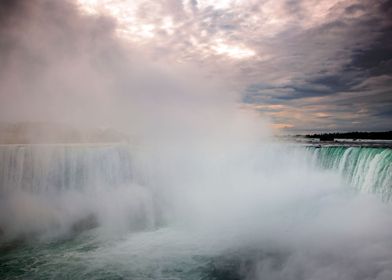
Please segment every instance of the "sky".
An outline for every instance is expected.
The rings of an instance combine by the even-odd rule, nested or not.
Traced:
[[[267,0],[263,1],[247,0],[164,0],[160,1],[128,0],[85,0],[63,1],[34,0],[22,5],[23,1],[3,0],[0,9],[0,22],[7,22],[1,29],[0,61],[3,65],[0,78],[3,84],[14,84],[0,87],[0,93],[7,102],[18,104],[24,97],[20,94],[14,101],[4,97],[6,91],[9,97],[15,89],[15,77],[5,72],[15,70],[19,73],[25,71],[20,53],[24,54],[32,48],[50,53],[53,48],[46,45],[60,42],[56,38],[78,42],[72,46],[82,46],[88,53],[92,34],[108,43],[92,51],[112,49],[112,58],[120,48],[129,48],[137,59],[143,57],[142,63],[147,60],[178,69],[185,65],[190,65],[205,78],[224,84],[227,90],[238,92],[238,103],[243,107],[255,110],[264,118],[272,122],[274,127],[286,133],[296,133],[326,131],[379,131],[392,130],[392,1],[376,0]],[[54,15],[68,23],[56,30],[50,22],[22,25],[16,23],[30,18],[35,23],[40,18],[59,22]],[[10,59],[15,53],[14,42],[18,42],[19,59]],[[83,69],[90,67],[82,64],[79,73],[83,77]],[[21,10],[30,10],[27,17]],[[45,35],[49,33],[53,34],[48,41]],[[67,36],[55,33],[65,31]],[[19,110],[11,106],[14,113]],[[72,15],[64,16],[61,11]],[[62,42],[69,47],[72,43]],[[35,63],[34,56],[29,59]]]

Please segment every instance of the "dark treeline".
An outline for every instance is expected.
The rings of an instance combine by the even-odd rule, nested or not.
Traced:
[[[309,134],[304,137],[308,138],[319,138],[321,142],[322,141],[332,141],[335,139],[362,139],[383,140],[392,140],[392,131],[389,131],[385,132],[358,132],[336,133],[331,133],[313,134]]]

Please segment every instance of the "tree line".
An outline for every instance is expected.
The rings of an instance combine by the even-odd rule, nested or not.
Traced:
[[[361,139],[382,140],[392,140],[392,131],[387,131],[385,132],[354,132],[336,133],[332,133],[310,134],[304,136],[307,138],[319,138],[321,142],[322,141],[332,141],[335,139]]]

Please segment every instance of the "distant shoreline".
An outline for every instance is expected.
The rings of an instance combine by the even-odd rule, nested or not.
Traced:
[[[302,142],[303,145],[319,148],[324,147],[343,147],[370,148],[377,148],[392,149],[392,141],[390,142],[381,142],[383,143],[377,142],[338,142],[334,141],[328,142],[330,141],[325,141],[323,142],[317,142],[319,143],[313,142]]]
[[[350,140],[349,142],[360,140],[365,140],[369,141],[374,140],[379,140],[384,141],[392,140],[392,131],[386,131],[384,132],[356,132],[334,133],[328,133],[312,134],[308,134],[304,136],[305,138],[314,139],[319,139],[320,142],[331,141],[335,141],[340,139],[345,140]]]

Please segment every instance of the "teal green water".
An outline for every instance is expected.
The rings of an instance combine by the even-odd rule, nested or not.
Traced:
[[[392,218],[389,201],[392,197],[392,150],[385,148],[345,147],[308,147],[299,153],[298,166],[291,164],[284,148],[279,160],[275,160],[276,151],[268,158],[257,157],[250,166],[255,169],[249,172],[242,170],[243,176],[230,176],[236,180],[226,196],[233,198],[220,216],[219,202],[225,195],[227,180],[217,194],[207,188],[197,193],[202,202],[194,207],[196,219],[200,215],[208,221],[195,229],[182,225],[157,222],[162,208],[154,208],[158,198],[153,193],[133,185],[134,175],[132,171],[133,159],[128,149],[123,147],[26,147],[13,146],[0,148],[0,203],[10,201],[10,205],[0,208],[14,212],[14,217],[0,212],[0,218],[8,224],[12,235],[28,228],[36,235],[27,241],[22,238],[0,243],[0,279],[113,279],[260,280],[319,280],[388,280],[392,279]],[[357,192],[340,193],[340,177],[355,189],[376,194],[369,200],[355,199]],[[230,222],[228,228],[214,227],[221,217]],[[92,216],[104,223],[99,226],[84,219]],[[120,229],[120,234],[103,231],[112,228]],[[222,172],[215,183],[230,175]],[[210,206],[203,217],[203,206]],[[311,168],[302,163],[305,157]],[[75,227],[76,222],[81,228],[74,231]],[[127,231],[121,231],[125,222]],[[237,171],[237,161],[232,169]],[[80,219],[88,222],[84,226]],[[247,190],[243,185],[249,183]],[[55,235],[47,237],[48,232]],[[372,199],[379,196],[383,199]]]
[[[390,200],[392,196],[392,149],[388,148],[358,147],[332,146],[320,147],[322,148],[310,147],[307,148],[312,154],[313,159],[315,163],[325,169],[330,169],[335,170],[341,174],[347,181],[351,185],[356,188],[361,190],[378,194],[385,200]]]
[[[199,244],[194,241],[195,237],[188,233],[178,232],[170,229],[161,229],[156,231],[130,234],[119,239],[101,240],[96,236],[94,230],[66,240],[20,244],[14,244],[14,248],[2,248],[3,252],[0,255],[0,279],[92,279],[96,280],[111,279],[187,279],[194,280],[201,279],[232,280],[244,278],[243,268],[252,266],[252,259],[255,253],[248,251],[244,252],[227,251],[223,252],[219,249]],[[270,260],[271,256],[266,255]]]

